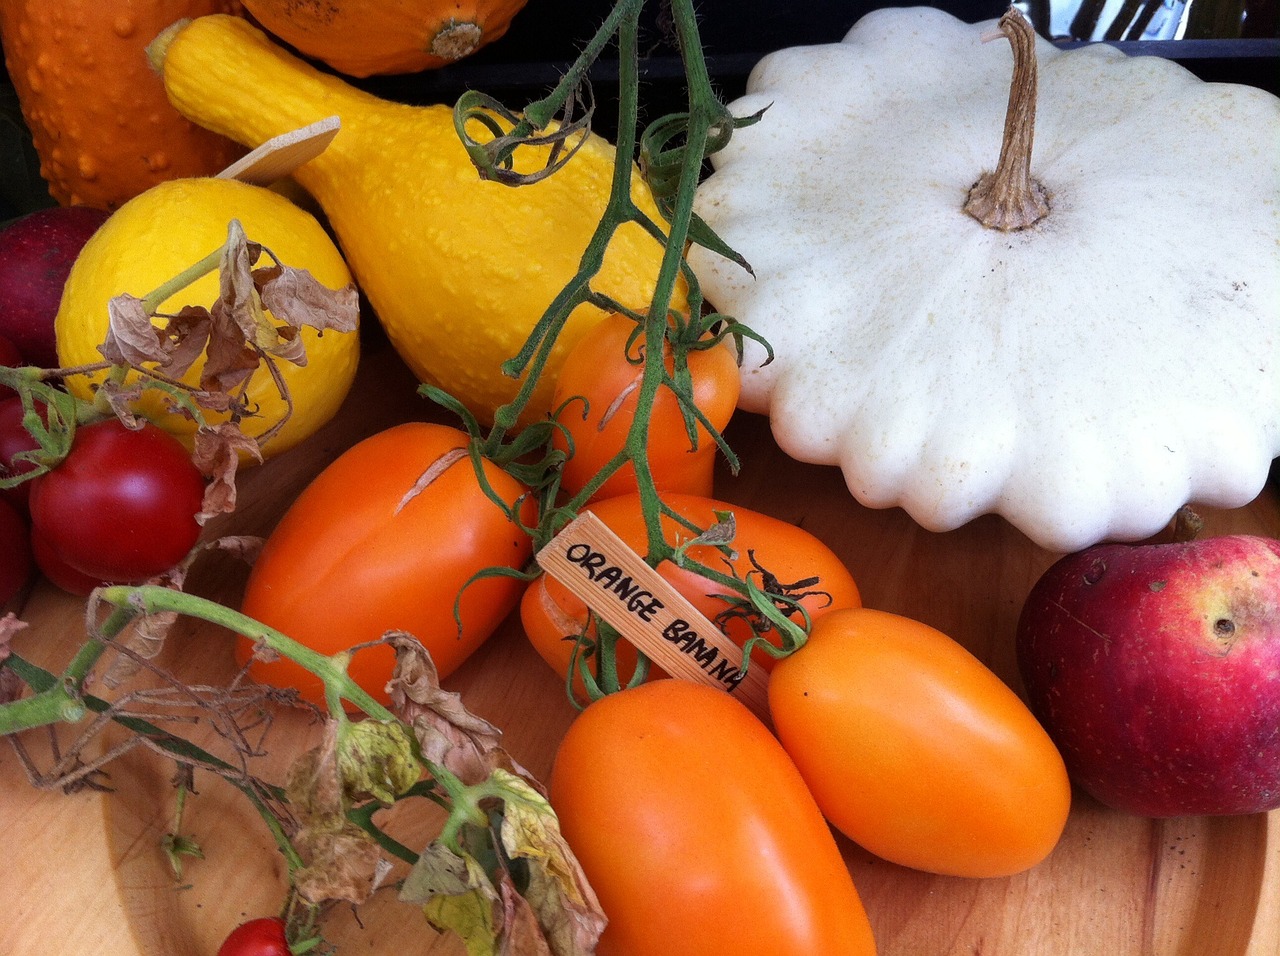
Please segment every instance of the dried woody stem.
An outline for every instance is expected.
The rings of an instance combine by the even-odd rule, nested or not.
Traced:
[[[984,173],[972,188],[963,207],[964,211],[986,227],[1002,231],[1015,231],[1031,227],[1050,213],[1048,191],[1031,176],[1030,168],[1034,134],[1037,93],[1036,33],[1030,23],[1016,8],[1011,8],[999,19],[999,33],[983,39],[993,39],[1003,35],[1009,40],[1013,53],[1013,72],[1000,155],[995,172]]]

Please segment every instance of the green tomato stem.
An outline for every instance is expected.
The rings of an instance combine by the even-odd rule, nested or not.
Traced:
[[[151,614],[168,611],[196,618],[222,626],[267,647],[310,671],[323,681],[327,699],[331,693],[336,701],[346,700],[370,717],[380,720],[395,720],[394,715],[348,677],[346,666],[349,655],[344,651],[332,656],[319,653],[276,630],[246,615],[201,597],[156,585],[104,587],[97,592],[101,600],[134,613]]]
[[[154,315],[165,301],[206,275],[218,269],[227,247],[225,243],[206,256],[166,281],[142,299],[142,307],[148,315]],[[237,226],[239,221],[232,220]]]
[[[574,90],[583,83],[591,66],[598,58],[623,23],[637,22],[645,0],[624,0],[615,5],[597,31],[581,52],[559,83],[548,96],[529,105],[524,114],[529,117],[533,128],[544,128],[558,113]]]
[[[687,240],[707,242],[709,231],[701,224],[693,235],[695,194],[707,153],[722,148],[735,128],[759,119],[736,120],[714,94],[691,0],[672,0],[671,10],[688,84],[689,113],[660,120],[650,128],[657,145],[651,155],[647,136],[645,156],[661,167],[649,166],[665,187],[675,185],[671,203],[662,206],[669,222],[665,231],[631,202],[632,166],[637,147],[639,75],[639,16],[644,0],[621,0],[551,94],[527,107],[508,138],[508,151],[563,110],[612,35],[617,37],[619,89],[616,156],[608,201],[572,279],[561,290],[530,333],[520,352],[504,365],[505,374],[524,377],[514,399],[496,411],[492,429],[475,443],[476,455],[508,465],[507,436],[520,419],[546,367],[552,349],[572,310],[583,303],[624,312],[642,325],[645,355],[635,412],[623,448],[565,504],[544,508],[534,537],[545,542],[614,474],[629,461],[634,469],[646,532],[646,562],[653,566],[678,557],[662,531],[663,506],[647,455],[652,409],[661,388],[669,388],[677,398],[690,440],[696,443],[701,425],[736,468],[737,460],[720,433],[691,400],[688,351],[702,347],[711,323],[724,317],[703,315],[697,281],[683,258]],[[640,224],[664,248],[653,295],[644,316],[591,291],[590,280],[600,271],[610,239],[628,221]],[[752,603],[767,601],[758,611],[783,633],[784,646],[799,646],[804,632],[773,607],[772,600],[733,575],[689,562],[690,567]],[[616,635],[604,630],[598,636],[595,686],[588,682],[589,695],[620,690],[615,649]],[[690,291],[690,317],[671,314],[671,303],[680,277],[685,275]],[[455,125],[467,113],[465,96],[455,109]],[[733,257],[737,254],[711,236],[715,248]],[[637,673],[642,680],[648,663],[642,655]],[[679,136],[683,141],[677,147],[662,148]],[[666,369],[669,347],[673,371]],[[572,674],[566,682],[572,699]]]

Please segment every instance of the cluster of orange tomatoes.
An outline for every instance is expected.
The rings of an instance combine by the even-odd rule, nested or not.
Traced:
[[[1057,843],[1066,821],[1071,793],[1060,754],[1016,694],[957,642],[917,621],[862,606],[855,579],[826,544],[800,527],[710,498],[714,444],[703,430],[695,453],[676,399],[661,389],[651,412],[647,458],[665,505],[695,528],[705,528],[731,510],[737,526],[731,549],[694,543],[687,557],[789,594],[780,610],[811,622],[803,645],[780,659],[757,651],[751,664],[769,669],[770,727],[725,691],[660,674],[587,704],[561,743],[550,781],[551,804],[609,919],[598,952],[630,954],[874,954],[870,925],[831,827],[887,860],[933,872],[973,877],[1008,875],[1038,864]],[[428,647],[443,678],[456,669],[517,606],[527,637],[575,696],[586,701],[583,680],[567,680],[594,627],[587,608],[554,577],[528,577],[535,509],[526,487],[492,462],[476,459],[466,432],[436,423],[399,425],[353,446],[316,478],[273,531],[247,582],[244,613],[330,654],[397,628],[414,634]],[[569,494],[583,487],[621,447],[635,412],[635,389],[643,367],[624,356],[633,321],[617,316],[601,323],[573,350],[558,379],[557,409],[574,449],[561,474]],[[741,646],[756,632],[727,586],[665,560],[657,571]],[[737,403],[738,369],[729,347],[690,352],[694,399],[713,427],[723,428]],[[636,551],[644,552],[648,533],[633,474],[622,470],[585,505]],[[389,648],[355,654],[349,672],[369,693],[382,694],[395,660]],[[279,660],[251,664],[254,677],[319,696],[320,681],[295,664]],[[620,641],[614,667],[624,687],[636,667],[636,651]],[[672,542],[694,532],[668,516],[663,527]]]

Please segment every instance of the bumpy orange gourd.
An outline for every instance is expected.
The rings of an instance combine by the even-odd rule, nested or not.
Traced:
[[[466,56],[502,36],[527,0],[345,0],[339,4],[299,3],[294,0],[245,0],[244,5],[263,28],[307,56],[319,59],[344,74],[357,77],[414,72],[442,67]]]
[[[146,59],[145,47],[160,31],[178,19],[213,13],[240,13],[236,0],[43,0],[0,0],[0,32],[6,64],[52,197],[61,204],[113,209],[159,182],[175,178],[215,174],[243,154],[244,148],[189,121],[168,102],[162,83]]]

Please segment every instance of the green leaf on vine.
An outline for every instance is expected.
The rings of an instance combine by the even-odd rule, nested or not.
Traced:
[[[470,856],[460,855],[437,841],[424,851],[404,882],[399,895],[401,901],[420,905],[429,923],[438,931],[455,933],[463,941],[469,956],[495,956],[499,953],[496,920],[498,893],[480,865]]]

